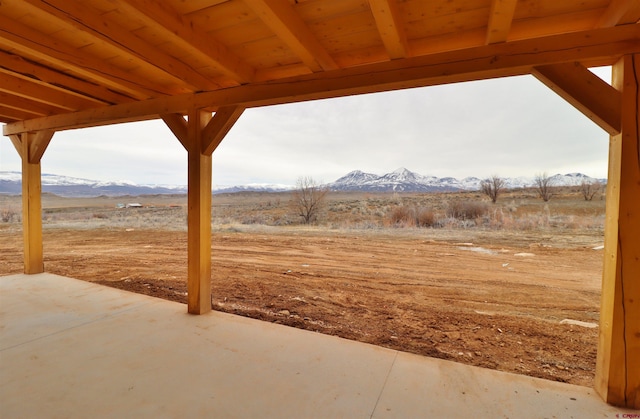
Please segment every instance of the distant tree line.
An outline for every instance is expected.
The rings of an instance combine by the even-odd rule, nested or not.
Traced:
[[[317,221],[319,216],[325,205],[325,199],[330,189],[317,183],[313,178],[307,176],[298,178],[292,197],[291,203],[296,214],[304,224],[311,224]],[[407,224],[409,219],[413,225],[428,226],[434,224],[434,215],[432,211],[401,208],[394,213],[392,218],[396,224]],[[495,205],[500,195],[506,190],[506,180],[495,174],[481,181],[480,186],[481,190]],[[534,176],[534,186],[537,196],[547,203],[553,196],[553,178],[546,173],[539,173]],[[596,194],[602,190],[602,184],[598,181],[584,179],[580,185],[579,190],[586,201],[591,201]],[[450,217],[465,219],[479,217],[476,213],[467,217],[467,213],[472,210],[479,213],[486,212],[486,208],[481,209],[464,207],[458,212],[452,207]]]
[[[495,174],[481,182],[481,191],[490,198],[493,203],[496,203],[499,196],[505,189],[506,183],[504,179]],[[538,195],[544,202],[548,202],[552,198],[553,194],[554,179],[545,172],[534,175],[534,187]],[[596,194],[601,191],[602,185],[599,181],[583,179],[580,185],[580,192],[586,201],[591,201]]]

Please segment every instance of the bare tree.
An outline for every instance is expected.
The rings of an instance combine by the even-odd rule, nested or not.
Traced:
[[[495,204],[505,185],[505,180],[496,175],[492,175],[491,177],[482,181],[480,185],[482,192],[488,196]]]
[[[293,205],[297,213],[303,220],[305,224],[310,224],[316,220],[325,200],[326,196],[329,191],[328,188],[322,187],[315,182],[312,178],[307,176],[298,178],[296,185],[296,189],[293,192]]]
[[[548,202],[552,196],[551,187],[553,183],[553,179],[545,173],[537,174],[535,177],[534,181],[537,192],[540,198],[542,198],[544,202]]]
[[[596,194],[600,191],[601,185],[599,181],[595,180],[595,181],[591,180],[583,179],[580,186],[580,190],[586,202],[587,201],[591,201]]]

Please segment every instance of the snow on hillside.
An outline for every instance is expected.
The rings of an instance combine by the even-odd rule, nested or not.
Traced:
[[[162,185],[146,184],[140,185],[128,180],[112,181],[106,182],[52,174],[42,174],[42,191],[52,193],[62,196],[75,197],[112,196],[162,194],[186,194],[188,188],[184,185]],[[230,193],[248,191],[261,191],[272,192],[285,191],[293,189],[292,185],[260,184],[254,183],[240,186],[229,186],[217,185],[213,186],[213,193]],[[11,194],[20,194],[22,177],[20,172],[10,171],[0,172],[0,193]]]
[[[475,177],[467,177],[461,180],[451,177],[425,176],[404,168],[399,168],[389,173],[378,175],[355,170],[324,186],[335,191],[402,192],[443,192],[465,190],[479,190],[482,179]],[[180,185],[138,185],[130,181],[122,181],[106,182],[52,174],[42,174],[42,187],[44,192],[49,192],[64,196],[94,196],[105,195],[110,196],[156,194],[185,194],[188,187]],[[259,192],[280,192],[292,190],[295,186],[278,184],[251,184],[232,186],[215,185],[212,193]],[[21,173],[13,171],[0,172],[0,193],[20,194]],[[606,183],[606,179],[595,179],[580,173],[552,175],[552,186],[576,186],[581,184],[583,180]],[[506,188],[518,188],[534,186],[534,177],[517,177],[515,178],[504,178]]]
[[[451,177],[440,178],[433,176],[425,176],[411,171],[405,168],[400,168],[383,175],[377,175],[356,170],[326,185],[329,189],[340,191],[352,190],[365,191],[401,191],[424,192],[467,190],[479,190],[482,179],[475,177],[467,177],[461,180]],[[606,179],[596,179],[580,173],[572,173],[564,175],[558,174],[552,176],[552,186],[576,186],[581,184],[583,180],[606,183]],[[504,178],[506,188],[518,188],[535,186],[535,177],[516,177],[514,178]]]

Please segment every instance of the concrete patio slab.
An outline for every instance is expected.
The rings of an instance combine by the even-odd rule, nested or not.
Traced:
[[[494,371],[404,353],[320,334],[217,312],[201,316],[188,315],[184,305],[50,274],[14,275],[0,278],[0,417],[5,418],[45,417],[104,417],[345,418],[480,417],[611,417],[634,412],[605,405],[591,389]]]

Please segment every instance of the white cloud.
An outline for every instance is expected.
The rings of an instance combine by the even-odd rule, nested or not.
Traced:
[[[382,174],[402,166],[425,175],[462,177],[471,176],[483,177],[494,173],[504,176],[528,176],[544,171],[551,173],[579,171],[592,176],[605,177],[607,168],[608,135],[576,110],[531,76],[432,87],[252,109],[245,112],[216,151],[213,160],[214,184],[279,183],[293,184],[298,176],[309,175],[320,181],[332,181],[349,171],[357,169]],[[186,152],[160,120],[136,123],[56,133],[43,159],[43,172],[101,180],[129,180],[139,183],[186,184]],[[5,137],[0,143],[0,170],[20,170],[20,161],[10,142]],[[609,69],[599,69],[597,74],[608,80]]]

